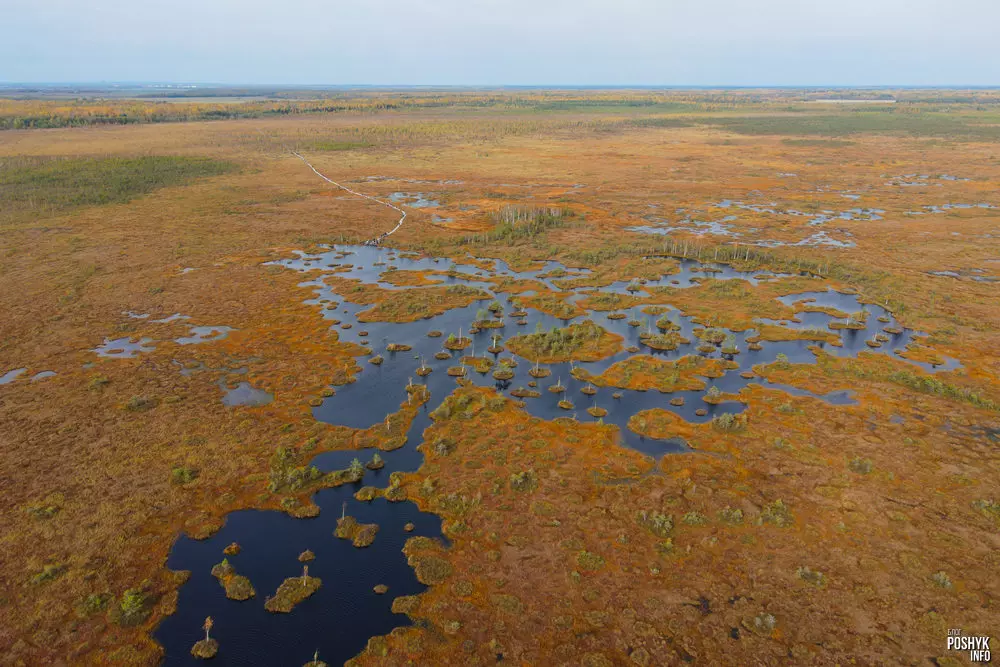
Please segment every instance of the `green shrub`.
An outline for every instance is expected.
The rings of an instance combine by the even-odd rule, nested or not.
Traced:
[[[673,516],[656,511],[652,511],[640,510],[637,515],[637,519],[638,523],[657,536],[663,538],[669,537],[673,529]]]
[[[64,564],[57,563],[55,564],[48,564],[44,565],[42,570],[36,574],[31,579],[32,583],[38,585],[50,582],[60,577],[66,572],[67,568]]]
[[[727,432],[735,432],[743,430],[746,426],[747,422],[747,418],[745,414],[723,413],[712,418],[712,426],[717,430]]]
[[[705,525],[708,521],[708,518],[696,511],[685,513],[680,521],[688,525],[697,526]]]
[[[735,509],[728,506],[719,512],[719,519],[727,523],[734,524],[742,523],[744,518],[742,510],[737,508]]]
[[[576,558],[577,565],[584,571],[596,571],[602,568],[605,564],[605,560],[600,555],[584,550],[582,550],[577,553]]]
[[[150,598],[142,589],[129,589],[124,592],[117,609],[118,615],[118,623],[123,626],[133,626],[142,623],[149,615],[149,610]]]
[[[760,523],[770,523],[780,527],[786,527],[790,525],[794,522],[794,517],[788,507],[784,504],[782,500],[778,499],[766,505],[762,511],[759,520]]]
[[[537,480],[534,470],[528,470],[511,474],[510,479],[510,485],[513,490],[522,492],[534,490],[537,486]]]
[[[199,474],[197,470],[192,468],[181,466],[174,466],[171,471],[171,483],[178,485],[185,485],[195,480]]]

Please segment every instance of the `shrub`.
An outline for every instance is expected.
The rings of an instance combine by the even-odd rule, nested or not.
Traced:
[[[747,416],[742,414],[723,413],[712,418],[712,425],[716,430],[728,432],[734,432],[743,430],[746,426],[747,422]]]
[[[197,470],[182,466],[174,466],[171,470],[171,483],[178,485],[188,484],[197,478],[199,474]]]
[[[972,506],[983,514],[983,515],[996,521],[1000,521],[1000,504],[991,499],[980,499],[972,503]]]
[[[537,480],[533,470],[529,470],[511,474],[510,479],[511,488],[517,491],[531,491],[537,487]]]
[[[693,511],[685,514],[682,518],[682,522],[688,525],[697,526],[705,525],[708,521],[706,517],[698,512]]]
[[[850,470],[856,473],[866,475],[872,472],[873,468],[872,462],[868,459],[863,459],[859,457],[855,457],[849,461],[848,466]]]
[[[47,583],[56,579],[63,575],[67,569],[66,565],[57,563],[58,564],[48,564],[44,565],[42,570],[33,576],[31,580],[33,584],[39,585],[40,584]]]
[[[953,585],[951,581],[949,576],[943,571],[939,571],[931,576],[931,580],[937,585],[942,588],[947,589],[951,589]]]
[[[794,518],[789,508],[784,504],[782,500],[778,499],[766,505],[763,509],[760,516],[759,523],[770,523],[780,527],[785,527],[790,525],[794,522]]]
[[[820,587],[824,585],[826,581],[825,576],[822,572],[812,570],[807,566],[804,566],[797,568],[796,573],[799,578],[806,582]]]
[[[145,396],[132,396],[125,404],[125,410],[133,412],[140,412],[147,411],[154,408],[158,405],[158,400],[154,398],[150,398]]]
[[[585,571],[596,571],[602,568],[606,562],[600,555],[584,550],[580,550],[576,556],[576,561],[578,566]]]
[[[673,516],[656,511],[649,511],[643,510],[638,512],[637,519],[638,523],[643,526],[655,535],[662,538],[670,537],[673,527]]]
[[[752,622],[753,629],[757,632],[764,634],[770,634],[776,626],[776,619],[773,615],[765,613],[755,616]]]
[[[141,589],[129,589],[124,592],[121,600],[117,608],[119,624],[123,626],[130,626],[137,625],[144,621],[149,615],[149,611],[148,607],[150,602],[149,596]]]
[[[737,508],[735,509],[728,506],[719,512],[719,518],[726,523],[735,524],[743,523],[743,511]]]

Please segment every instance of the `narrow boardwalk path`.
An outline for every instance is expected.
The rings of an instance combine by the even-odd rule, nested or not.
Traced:
[[[371,196],[353,190],[329,178],[320,172],[307,160],[299,153],[292,151],[293,154],[301,160],[317,175],[321,178],[339,188],[344,190],[349,193],[375,202],[388,207],[400,213],[401,217],[396,225],[392,230],[388,231],[373,239],[365,241],[364,245],[379,245],[387,237],[399,230],[403,224],[407,216],[406,212],[400,208],[388,202],[383,201]]]

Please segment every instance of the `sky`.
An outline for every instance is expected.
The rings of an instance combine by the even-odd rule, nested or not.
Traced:
[[[0,0],[0,82],[205,82],[234,84],[337,85],[615,85],[738,86],[773,85],[1000,85],[1000,0],[170,0],[43,0]]]

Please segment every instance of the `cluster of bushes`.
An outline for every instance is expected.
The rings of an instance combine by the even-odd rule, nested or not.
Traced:
[[[539,357],[555,357],[568,355],[578,350],[589,342],[598,341],[606,331],[602,328],[589,320],[580,323],[561,328],[554,327],[548,332],[541,331],[541,325],[536,333],[525,336],[519,336],[515,339],[518,346],[526,350],[530,356]]]
[[[564,218],[572,216],[573,212],[567,209],[522,207],[508,205],[490,215],[495,223],[494,228],[487,233],[471,235],[463,239],[463,243],[503,243],[510,245],[519,240],[531,238],[541,234],[552,228],[560,226]]]
[[[727,432],[736,432],[745,429],[747,424],[747,416],[743,413],[737,414],[729,413],[725,413],[712,418],[712,426],[717,430]]]
[[[906,370],[902,370],[889,374],[888,380],[895,383],[923,393],[959,400],[981,408],[1000,412],[1000,404],[989,398],[985,397],[974,391],[966,388],[948,384],[933,376],[916,374]]]

